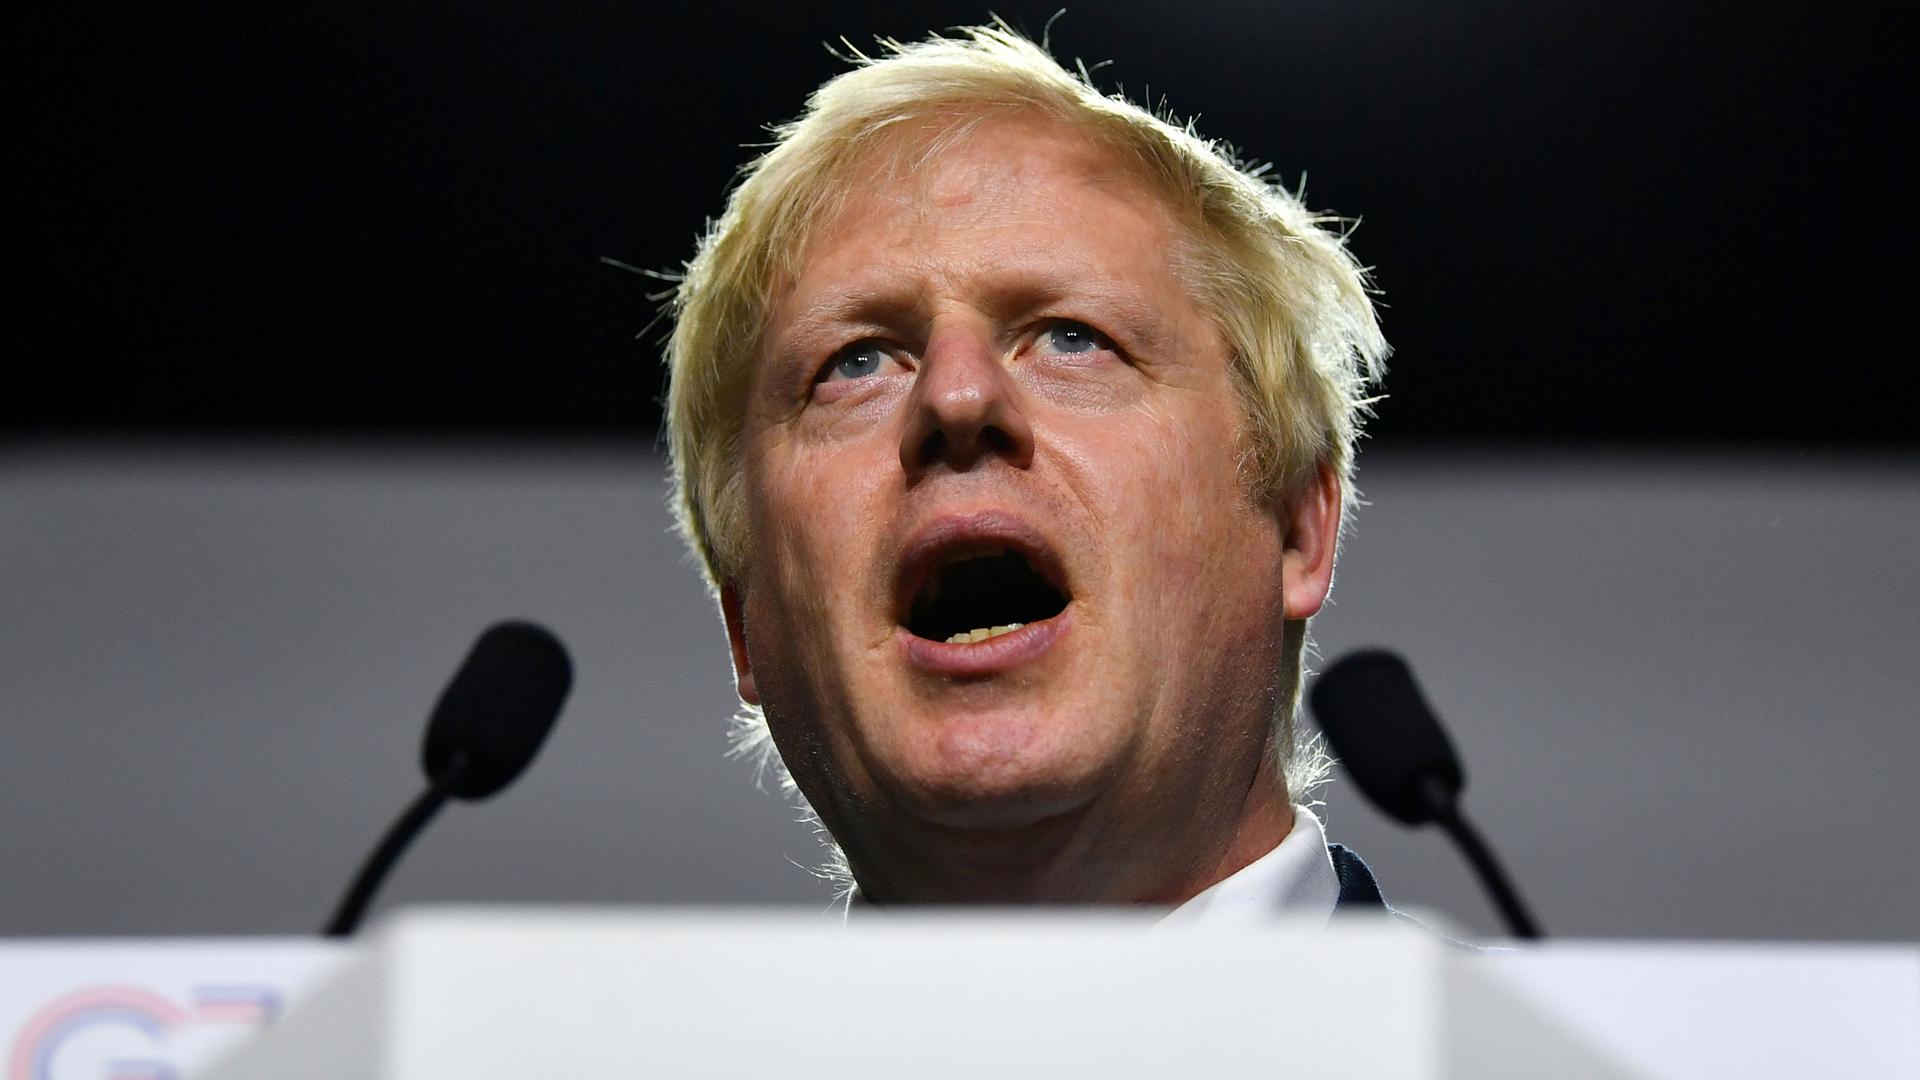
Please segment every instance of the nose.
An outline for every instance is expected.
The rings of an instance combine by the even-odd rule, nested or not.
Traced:
[[[982,327],[942,327],[929,338],[909,404],[910,413],[900,448],[901,462],[909,477],[916,477],[940,463],[954,470],[967,470],[985,456],[996,455],[1018,468],[1029,467],[1033,453],[1033,432],[1022,405],[1021,393],[990,334]]]

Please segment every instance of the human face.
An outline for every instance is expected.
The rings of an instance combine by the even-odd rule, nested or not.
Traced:
[[[744,467],[752,551],[747,569],[722,592],[743,698],[763,705],[783,761],[843,848],[865,894],[878,900],[1179,899],[1283,837],[1290,820],[1283,789],[1265,766],[1284,620],[1311,615],[1326,585],[1302,554],[1298,512],[1248,495],[1241,473],[1243,423],[1225,342],[1171,266],[1183,233],[1157,192],[1069,128],[1036,117],[986,122],[925,161],[899,168],[877,154],[866,185],[826,224],[773,304],[746,413]],[[1016,623],[1020,628],[979,642],[946,642],[950,633]]]

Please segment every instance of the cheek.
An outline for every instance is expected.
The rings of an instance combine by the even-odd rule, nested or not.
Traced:
[[[836,598],[849,596],[865,583],[876,533],[873,493],[880,481],[875,470],[855,452],[813,452],[804,454],[766,454],[750,477],[752,529],[761,558],[755,560],[768,576],[763,582],[777,599],[789,627],[802,628],[825,619]]]
[[[1159,415],[1155,423],[1136,426],[1126,447],[1086,453],[1084,464],[1099,479],[1089,501],[1103,517],[1100,533],[1112,539],[1117,589],[1123,601],[1171,626],[1196,627],[1231,623],[1240,626],[1260,617],[1278,591],[1281,542],[1276,521],[1246,498],[1239,476],[1240,449],[1229,423],[1209,410],[1203,417]]]

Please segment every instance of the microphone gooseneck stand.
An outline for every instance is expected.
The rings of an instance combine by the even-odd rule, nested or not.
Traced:
[[[325,937],[349,937],[358,926],[378,889],[406,849],[449,800],[468,770],[470,759],[463,751],[455,754],[447,765],[393,825],[362,865],[322,932]]]
[[[1459,809],[1457,797],[1443,783],[1428,777],[1419,787],[1419,793],[1431,816],[1461,851],[1497,907],[1503,919],[1517,939],[1538,940],[1544,936],[1491,849]]]
[[[1308,698],[1326,739],[1362,794],[1388,816],[1406,825],[1438,824],[1463,854],[1514,937],[1536,941],[1544,936],[1488,845],[1460,808],[1460,795],[1466,779],[1457,753],[1403,658],[1384,649],[1362,649],[1341,658],[1318,678]]]
[[[421,767],[429,785],[392,826],[360,868],[321,934],[331,938],[346,937],[356,929],[380,886],[404,852],[451,798],[475,802],[495,795],[524,772],[555,723],[574,680],[571,662],[559,640],[546,628],[530,622],[512,620],[494,624],[481,635],[442,694],[431,715],[421,753]]]

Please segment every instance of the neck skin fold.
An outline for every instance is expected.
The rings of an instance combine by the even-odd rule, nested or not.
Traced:
[[[1083,813],[1070,813],[1005,832],[922,826],[925,856],[885,866],[848,858],[858,885],[854,901],[882,906],[917,904],[1090,904],[1174,906],[1183,903],[1274,850],[1293,831],[1294,811],[1269,749],[1265,749],[1237,810],[1223,828],[1193,819],[1149,837],[1124,836],[1088,826]]]

